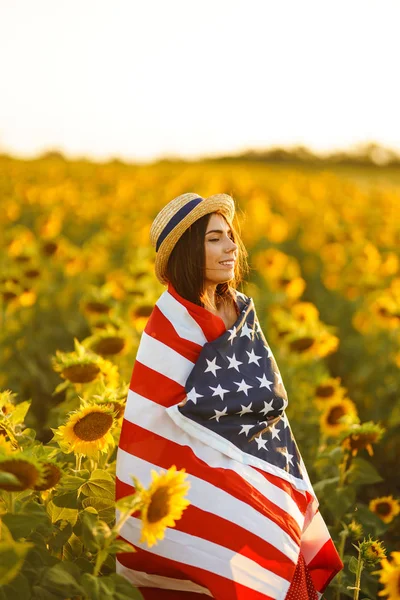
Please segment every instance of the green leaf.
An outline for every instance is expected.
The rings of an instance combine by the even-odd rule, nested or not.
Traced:
[[[77,495],[76,491],[72,491],[70,492],[64,493],[54,496],[52,500],[55,506],[65,508],[76,509],[78,504]]]
[[[358,560],[355,556],[351,556],[350,560],[349,561],[348,568],[350,572],[355,574],[357,573],[358,565]]]
[[[14,409],[10,414],[9,418],[11,422],[15,425],[22,424],[29,409],[31,404],[31,401],[23,401],[16,405]]]
[[[122,552],[134,552],[136,551],[134,547],[132,545],[125,541],[121,539],[115,539],[110,545],[108,549],[109,554],[114,554]]]
[[[112,600],[143,600],[143,598],[139,591],[125,578],[117,574],[113,574],[108,576],[96,577],[87,573],[82,576],[81,581],[87,595],[90,600],[104,600],[104,598]]]
[[[16,476],[11,473],[4,471],[0,471],[0,486],[5,484],[7,485],[11,484],[14,485],[20,485],[20,481],[19,480]]]
[[[88,497],[83,500],[82,503],[83,508],[87,508],[91,507],[97,510],[98,513],[101,518],[108,523],[115,519],[115,503],[114,499],[108,498],[102,498],[94,496],[95,497]]]
[[[80,575],[80,570],[75,564],[67,561],[62,561],[49,568],[46,568],[42,574],[38,587],[43,590],[53,595],[57,598],[63,599],[78,595],[83,595],[84,591],[78,582]]]
[[[32,501],[32,502],[25,504],[25,505],[20,513],[16,514],[8,513],[2,516],[3,521],[9,529],[14,539],[25,538],[29,537],[30,533],[41,526],[45,526],[51,530],[51,523],[44,506]]]
[[[360,485],[377,483],[383,480],[376,469],[374,468],[372,464],[365,460],[359,457],[353,458],[353,460],[349,470],[347,474],[347,482],[350,484]]]
[[[32,597],[29,583],[27,578],[22,573],[18,573],[18,575],[13,579],[11,583],[0,587],[0,600],[8,600],[13,599],[17,600],[21,599],[26,600],[31,600]]]
[[[18,574],[24,562],[26,556],[28,552],[34,545],[28,542],[18,542],[9,539],[4,541],[0,541],[0,585],[4,585],[10,583]]]
[[[320,500],[321,504],[325,505],[336,519],[341,519],[343,516],[354,503],[356,494],[355,488],[350,486],[342,487],[338,487],[338,478],[336,477],[328,480],[324,480],[315,484],[314,486],[314,490]]]
[[[102,498],[109,498],[114,500],[115,496],[115,483],[111,475],[110,475],[105,471],[97,469],[92,472],[90,479],[80,487],[79,492],[87,496],[94,496]]]
[[[56,523],[57,521],[64,520],[69,522],[73,527],[77,521],[78,515],[78,509],[74,508],[68,508],[64,507],[56,506],[53,501],[49,501],[47,505],[47,511],[50,517],[52,523]]]

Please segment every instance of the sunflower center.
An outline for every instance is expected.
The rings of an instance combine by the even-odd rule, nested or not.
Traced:
[[[317,396],[326,398],[332,396],[334,393],[334,389],[332,385],[321,385],[317,387]]]
[[[327,420],[330,425],[334,425],[338,424],[338,421],[345,413],[344,409],[340,406],[337,406],[332,408],[329,414],[329,416]]]
[[[105,435],[110,428],[113,422],[113,419],[111,415],[103,412],[96,411],[88,414],[83,417],[74,425],[73,430],[76,436],[83,441],[94,441],[99,439]]]
[[[32,488],[39,477],[39,473],[36,467],[32,464],[22,459],[6,460],[0,463],[0,470],[12,474],[19,480],[20,484],[2,484],[1,489],[9,491],[22,491],[28,488]]]
[[[391,511],[391,507],[389,503],[387,502],[381,502],[377,504],[376,508],[376,512],[380,515],[385,516],[389,515]]]
[[[169,491],[167,486],[161,486],[156,490],[152,496],[150,504],[148,509],[147,518],[150,523],[154,523],[159,521],[169,514]]]

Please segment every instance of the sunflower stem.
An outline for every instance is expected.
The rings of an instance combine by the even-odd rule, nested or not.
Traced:
[[[360,585],[361,579],[361,575],[363,568],[364,564],[362,559],[361,556],[361,549],[359,549],[359,553],[357,567],[356,577],[354,591],[353,600],[357,600],[359,599]]]
[[[344,552],[345,548],[346,541],[349,534],[347,527],[341,531],[339,535],[340,539],[339,550],[339,555],[342,561],[343,561]],[[336,584],[337,586],[335,592],[335,600],[340,600],[341,583],[343,571],[340,571],[337,576]]]
[[[78,454],[80,453],[76,454],[76,470],[79,471],[81,470],[81,468],[82,454]]]

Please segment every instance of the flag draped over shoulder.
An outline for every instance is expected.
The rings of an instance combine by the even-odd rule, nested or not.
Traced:
[[[167,469],[173,464],[187,470],[190,487],[188,498],[191,503],[173,529],[167,528],[165,538],[150,548],[139,542],[141,525],[140,519],[132,516],[122,528],[121,537],[135,547],[136,552],[117,554],[117,571],[137,586],[199,593],[216,599],[285,600],[301,553],[319,597],[334,576],[343,566],[318,509],[318,503],[285,412],[288,400],[280,372],[260,326],[252,299],[236,291],[236,299],[239,315],[233,327],[227,331],[222,319],[203,308],[181,298],[170,283],[157,302],[143,332],[134,365],[118,449],[116,495],[117,499],[134,492],[130,474],[134,474],[147,486],[151,479],[151,470]]]

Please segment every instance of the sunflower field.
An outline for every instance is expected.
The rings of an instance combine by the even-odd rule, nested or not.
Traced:
[[[115,460],[124,406],[140,336],[156,300],[164,290],[153,273],[154,251],[149,242],[150,224],[161,207],[178,195],[192,190],[204,197],[221,192],[231,194],[237,205],[241,235],[249,254],[250,275],[239,290],[253,297],[261,325],[280,368],[289,400],[287,414],[320,504],[320,509],[345,565],[323,596],[329,600],[400,598],[400,398],[400,174],[395,168],[301,166],[243,162],[162,162],[146,165],[111,162],[69,161],[55,154],[29,161],[0,156],[0,600],[90,600],[142,598],[138,590],[115,572],[115,553],[128,550],[118,533],[124,521],[137,509],[143,521],[142,540],[151,546],[179,519],[187,504],[185,474],[174,468],[153,474],[152,484],[146,490],[134,476],[136,494],[117,502],[119,521],[115,521]]]

